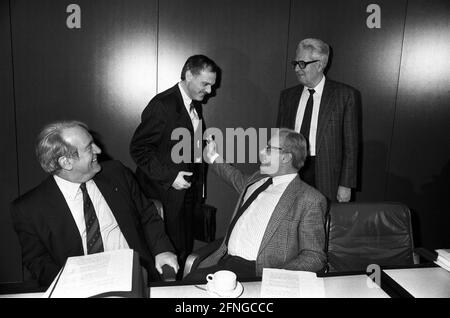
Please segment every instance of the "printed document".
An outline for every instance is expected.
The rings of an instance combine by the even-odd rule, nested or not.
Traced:
[[[315,273],[304,271],[294,271],[281,269],[265,268],[264,267],[263,272],[261,290],[261,298],[321,298],[325,297],[325,291],[323,279],[317,277]]]
[[[80,298],[89,297],[108,292],[115,291],[131,291],[132,287],[133,261],[133,250],[129,249],[118,250],[75,257],[68,257],[66,263],[49,288],[46,292],[43,297],[58,298]]]

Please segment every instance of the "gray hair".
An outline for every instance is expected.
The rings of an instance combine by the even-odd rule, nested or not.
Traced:
[[[300,49],[307,50],[311,50],[313,58],[315,59],[319,59],[323,63],[324,67],[327,65],[329,56],[330,49],[328,44],[323,41],[319,39],[309,38],[302,40],[298,45],[297,49],[302,48]]]
[[[71,158],[78,158],[78,153],[77,148],[64,140],[62,136],[62,130],[78,126],[88,130],[88,126],[82,122],[71,120],[73,121],[57,121],[46,125],[40,132],[36,140],[35,151],[37,159],[44,171],[51,174],[56,174],[61,168],[58,159],[63,156]]]
[[[283,143],[282,147],[284,152],[292,154],[292,165],[295,169],[300,170],[303,166],[306,158],[307,152],[307,144],[306,140],[303,135],[291,129],[285,128],[279,128],[279,138],[283,138]]]

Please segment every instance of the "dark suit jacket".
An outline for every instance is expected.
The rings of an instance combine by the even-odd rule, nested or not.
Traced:
[[[360,108],[360,96],[356,89],[344,84],[333,81],[327,78],[325,83],[320,105],[316,143],[316,159],[315,176],[317,189],[332,201],[336,201],[337,190],[339,185],[355,189],[357,181],[358,132],[358,112]],[[296,115],[300,99],[304,86],[298,85],[282,91],[280,97],[277,123],[277,127],[295,128]]]
[[[84,254],[80,235],[69,208],[53,177],[50,176],[38,186],[17,199],[13,202],[11,208],[13,223],[21,244],[23,264],[42,285],[49,285],[66,261],[67,257],[74,256],[79,256]],[[154,280],[159,278],[154,267],[154,256],[162,252],[175,251],[164,231],[163,221],[157,213],[156,207],[144,197],[130,170],[117,161],[109,161],[101,164],[103,169],[93,178],[95,182],[112,211],[117,222],[130,248],[138,252],[140,256],[142,265],[147,268],[150,278]]]
[[[263,268],[279,268],[291,270],[298,270],[318,272],[326,265],[325,242],[325,225],[324,221],[327,204],[325,197],[316,190],[305,183],[297,176],[288,186],[282,195],[271,216],[258,251],[256,262],[256,276],[261,276]],[[213,169],[221,178],[234,187],[240,196],[234,211],[233,217],[237,212],[248,186],[266,176],[258,172],[251,176],[246,176],[233,166],[226,164],[213,164]],[[227,253],[226,237],[218,250],[203,261],[198,267],[208,267],[214,265]]]
[[[182,96],[177,84],[171,88],[155,96],[144,110],[141,117],[141,122],[137,128],[131,141],[130,148],[130,153],[138,167],[136,173],[140,183],[146,194],[150,197],[166,202],[167,191],[171,186],[179,171],[195,171],[192,156],[194,149],[194,132],[191,120],[183,102]],[[185,128],[189,130],[191,139],[191,152],[188,156],[190,162],[184,163],[174,163],[171,156],[172,147],[179,143],[182,137],[172,140],[171,135],[176,128]],[[197,174],[196,190],[201,198],[202,185],[204,181],[205,169],[203,163]],[[202,113],[202,105],[196,102],[196,110],[202,123],[202,129],[205,129]],[[177,191],[175,192],[183,197],[184,191]],[[201,137],[204,131],[199,131]],[[201,156],[202,147],[199,150]]]

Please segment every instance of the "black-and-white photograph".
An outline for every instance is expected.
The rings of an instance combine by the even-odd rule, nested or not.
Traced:
[[[450,133],[450,3],[446,0],[89,0],[0,0],[0,142],[4,153],[0,157],[0,298],[146,298],[167,300],[163,312],[199,314],[249,312],[282,313],[281,300],[288,306],[294,299],[375,298],[450,298]]]

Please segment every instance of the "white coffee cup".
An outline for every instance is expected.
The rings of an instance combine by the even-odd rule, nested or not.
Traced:
[[[207,274],[206,278],[208,282],[214,290],[216,292],[220,294],[225,294],[235,290],[237,282],[237,277],[235,273],[231,271],[225,270],[221,270],[211,274]]]

